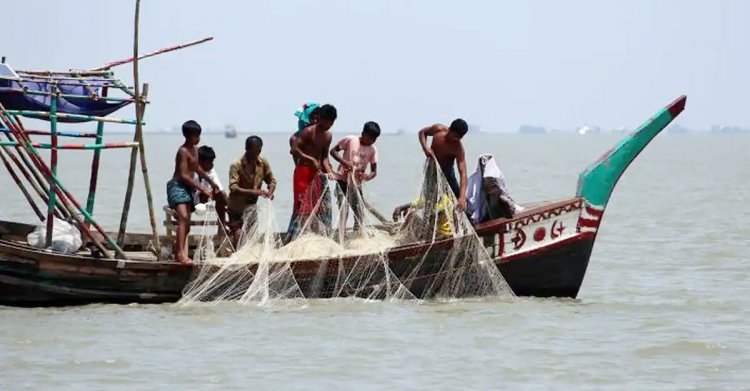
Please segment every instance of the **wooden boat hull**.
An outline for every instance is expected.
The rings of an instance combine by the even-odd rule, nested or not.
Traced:
[[[0,305],[23,306],[55,306],[97,303],[155,303],[176,302],[181,298],[183,290],[198,270],[171,262],[96,259],[86,256],[66,256],[38,250],[14,241],[0,240]],[[513,291],[519,296],[560,297],[576,297],[584,277],[595,236],[593,232],[579,232],[578,222],[585,204],[581,198],[535,207],[513,219],[497,221],[478,227],[486,248]],[[357,292],[341,285],[341,275],[356,275],[363,267],[357,257],[322,260],[304,260],[291,262],[291,269],[302,293],[309,298],[356,295],[361,297],[382,298],[379,293],[386,269],[375,263],[367,269],[370,283],[359,283]],[[416,298],[431,298],[440,293],[435,288],[452,271],[443,269],[447,252],[467,239],[445,239],[430,245],[414,245],[392,249],[387,254],[388,268]],[[541,230],[549,232],[546,238],[538,236],[523,243],[518,241],[518,234]],[[18,238],[32,226],[13,224]],[[570,227],[567,232],[558,228],[563,224]],[[124,248],[138,248],[136,242]],[[248,266],[251,272],[256,273],[255,266]],[[553,239],[553,228],[559,231]]]
[[[47,253],[43,258],[37,252],[16,248],[0,241],[0,305],[19,306],[58,306],[100,303],[162,303],[178,301],[186,284],[191,280],[192,268],[172,263],[128,262],[122,267],[115,261],[59,256]],[[589,237],[502,263],[495,261],[512,290],[519,296],[558,297],[576,297],[584,277],[594,239]],[[406,281],[409,289],[415,297],[428,298],[427,291],[441,276],[439,269],[443,262],[438,260],[442,251],[432,249],[431,253],[414,255],[390,261],[391,269]],[[339,270],[338,260],[308,261],[309,265],[293,264],[295,278],[307,298],[327,298],[333,295]],[[360,291],[360,296],[369,297],[376,287],[369,286]],[[347,271],[352,270],[351,260],[343,260]],[[417,264],[423,265],[419,273],[412,274]],[[383,281],[378,275],[373,275],[370,281]],[[346,289],[338,295],[348,296]],[[321,279],[321,271],[326,277]]]
[[[37,250],[10,242],[0,241],[0,304],[19,306],[53,306],[98,303],[152,303],[173,302],[179,300],[182,288],[190,278],[191,268],[172,263],[106,260],[80,256],[64,256]]]

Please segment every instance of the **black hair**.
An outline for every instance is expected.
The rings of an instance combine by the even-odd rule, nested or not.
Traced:
[[[464,136],[468,131],[468,125],[466,121],[460,118],[453,121],[448,129],[452,132],[454,132],[460,136]]]
[[[263,143],[262,139],[259,136],[253,135],[247,138],[245,142],[245,150],[249,150],[254,146],[262,149]]]
[[[378,138],[380,135],[381,131],[379,126],[377,122],[371,121],[367,121],[364,125],[362,133],[363,135],[367,135],[373,138]]]
[[[198,160],[201,161],[213,161],[216,157],[215,151],[209,146],[202,146],[198,148]]]
[[[329,104],[325,104],[318,109],[318,120],[326,120],[335,121],[337,117],[337,111],[334,106]]]
[[[200,135],[202,131],[201,127],[196,121],[192,120],[189,120],[182,124],[182,130],[183,136],[187,137],[189,136]]]

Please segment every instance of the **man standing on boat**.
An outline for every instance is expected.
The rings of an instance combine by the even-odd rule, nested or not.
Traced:
[[[300,135],[304,129],[311,125],[314,125],[317,121],[317,116],[320,105],[316,103],[309,102],[302,105],[302,107],[297,111],[294,114],[298,119],[297,129],[290,138],[290,148],[291,148],[294,138]],[[297,157],[290,151],[292,155],[295,166],[297,162]]]
[[[186,249],[187,236],[189,232],[191,215],[194,209],[194,192],[199,192],[207,198],[212,198],[212,191],[195,182],[195,179],[204,179],[211,184],[213,188],[217,189],[221,187],[200,167],[198,160],[198,145],[200,141],[200,137],[202,130],[199,124],[192,120],[188,120],[182,126],[182,131],[185,141],[179,148],[175,157],[175,166],[172,179],[167,182],[166,190],[169,207],[174,210],[177,221],[177,228],[174,252],[176,261],[185,264],[192,264],[192,260],[188,256]]]
[[[321,219],[323,224],[330,224],[330,205],[321,205],[315,210],[319,202],[323,196],[322,204],[330,203],[330,194],[324,191],[324,187],[327,182],[327,176],[333,172],[328,158],[328,153],[332,138],[330,130],[337,117],[336,107],[326,103],[317,110],[317,121],[293,136],[291,142],[291,153],[295,160],[295,168],[293,178],[293,214],[289,226],[287,240],[293,239],[307,219],[315,212]]]
[[[255,224],[257,217],[257,212],[254,208],[260,196],[273,200],[276,186],[276,181],[269,163],[264,157],[260,156],[263,145],[262,139],[257,136],[251,136],[246,139],[245,146],[245,153],[230,165],[229,174],[229,188],[228,217],[235,244],[239,239],[242,232],[239,228],[244,224]],[[262,186],[265,181],[267,188],[263,191]]]
[[[468,124],[464,120],[459,118],[453,121],[449,127],[442,124],[437,124],[424,128],[419,131],[419,140],[422,148],[427,158],[436,160],[458,202],[457,206],[459,210],[465,210],[468,183],[466,169],[464,149],[461,140],[468,130]],[[454,166],[457,162],[460,178],[460,185],[456,178]],[[427,147],[427,137],[432,136],[431,146]]]

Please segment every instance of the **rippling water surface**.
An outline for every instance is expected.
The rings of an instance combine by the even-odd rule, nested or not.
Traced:
[[[0,306],[0,389],[410,389],[745,389],[750,383],[750,267],[747,263],[750,253],[750,187],[748,181],[750,137],[661,135],[644,151],[621,180],[607,210],[581,292],[577,300],[544,299],[477,300],[436,303],[337,301],[311,301],[305,307],[280,305],[258,308],[228,303],[182,307],[174,305],[99,305],[58,309],[17,309]],[[497,157],[516,199],[524,202],[572,196],[578,172],[617,141],[617,136],[532,136],[477,134],[466,136],[469,169],[474,170],[478,153],[491,152]],[[379,176],[365,193],[383,211],[412,198],[418,190],[422,157],[415,135],[382,137],[378,142],[381,159]],[[95,214],[110,229],[118,224],[129,155],[122,151],[105,151]],[[280,179],[275,206],[283,226],[290,213],[292,167],[286,135],[266,135],[264,151]],[[173,136],[153,135],[147,140],[150,167],[157,205],[165,204],[164,183],[171,174],[173,154],[181,139]],[[87,189],[90,152],[67,152],[61,159],[63,180],[81,196]],[[3,196],[0,219],[32,222],[33,216],[4,170],[0,180]],[[218,152],[217,167],[225,172],[230,161],[242,154],[243,140],[207,135],[203,140]],[[136,192],[130,228],[137,231],[148,230],[144,196]]]

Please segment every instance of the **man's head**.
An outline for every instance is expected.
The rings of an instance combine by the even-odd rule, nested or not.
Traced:
[[[361,144],[364,146],[368,146],[374,144],[380,135],[381,131],[379,126],[375,121],[370,121],[364,124],[361,139]]]
[[[450,137],[456,140],[461,140],[464,135],[468,132],[468,123],[464,120],[459,118],[459,119],[454,120],[451,124],[449,128],[449,137]]]
[[[201,168],[205,171],[210,171],[214,166],[214,161],[216,156],[214,151],[212,147],[206,146],[202,146],[198,148],[198,161]]]
[[[325,104],[318,109],[317,116],[317,125],[324,131],[329,130],[333,125],[337,117],[337,111],[334,106],[329,104]]]
[[[263,143],[262,139],[259,137],[254,135],[250,136],[246,139],[245,146],[245,154],[248,158],[253,159],[257,159],[261,152],[262,151]]]
[[[191,145],[198,145],[200,141],[200,137],[202,130],[200,126],[196,121],[192,120],[187,120],[182,126],[182,133],[185,138],[187,143]]]
[[[318,115],[320,108],[321,107],[317,107],[310,113],[309,117],[310,121],[310,125],[316,124],[318,121]]]

